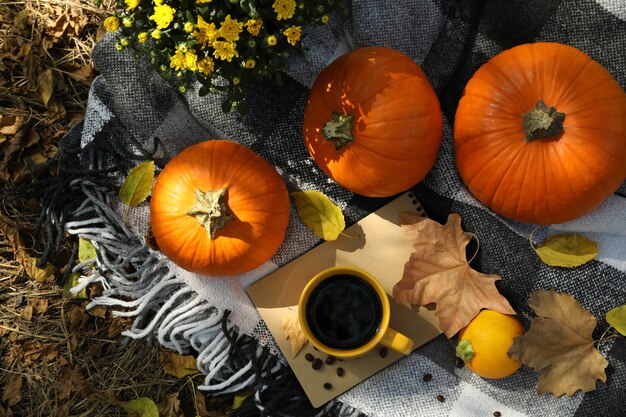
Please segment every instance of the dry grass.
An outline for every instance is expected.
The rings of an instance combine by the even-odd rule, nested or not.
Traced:
[[[119,334],[129,322],[111,317],[105,309],[85,312],[86,301],[67,298],[54,280],[66,266],[62,259],[56,261],[56,273],[34,281],[27,261],[41,255],[42,242],[34,234],[34,226],[38,215],[37,206],[31,202],[3,201],[0,207],[0,359],[0,416],[125,416],[124,403],[138,397],[149,397],[158,404],[162,416],[217,416],[226,414],[229,399],[209,399],[196,392],[192,378],[178,379],[166,374],[160,361],[161,348],[148,346],[144,340],[121,345]],[[5,0],[0,5],[0,178],[6,187],[32,179],[33,169],[43,164],[56,153],[59,139],[75,124],[83,118],[90,83],[97,74],[91,63],[91,51],[101,35],[101,21],[107,16],[113,0],[104,0],[102,8],[96,8],[90,0]]]

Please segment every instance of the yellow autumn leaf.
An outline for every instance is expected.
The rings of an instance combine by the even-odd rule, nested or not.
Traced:
[[[255,391],[254,390],[250,390],[234,396],[232,407],[231,405],[232,410],[236,410],[240,408],[247,399],[255,393]]]
[[[165,350],[160,352],[160,361],[166,373],[177,378],[182,378],[188,375],[195,375],[199,373],[197,366],[196,359],[191,355],[181,355],[175,352]]]
[[[97,258],[96,257],[96,252],[95,248],[91,242],[87,239],[79,238],[79,244],[78,257],[80,262],[83,262]]]
[[[307,340],[299,325],[297,313],[293,311],[289,310],[289,312],[282,318],[281,325],[285,338],[289,341],[292,358],[295,358],[301,349],[307,341]]]
[[[611,310],[607,312],[605,317],[608,324],[617,330],[622,336],[626,336],[626,305],[622,305]]]
[[[63,288],[63,297],[69,299],[88,299],[86,287],[75,294],[71,293],[71,289],[78,285],[78,280],[81,275],[78,273],[70,273],[65,280]]]
[[[138,165],[131,170],[121,186],[119,193],[119,197],[121,201],[129,206],[136,206],[145,200],[148,196],[152,187],[154,179],[154,161],[147,161]]]
[[[299,217],[308,228],[321,238],[327,241],[336,240],[345,228],[345,220],[341,209],[337,206],[324,194],[318,191],[310,190],[307,191],[290,193],[294,200]]]
[[[145,397],[141,397],[130,401],[124,404],[123,407],[127,412],[130,417],[159,417],[158,408],[152,399]]]
[[[592,260],[597,256],[598,252],[597,242],[578,234],[557,234],[546,238],[537,248],[533,247],[540,259],[548,265],[571,268],[582,265]]]

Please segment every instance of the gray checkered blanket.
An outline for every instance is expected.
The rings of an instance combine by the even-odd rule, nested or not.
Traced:
[[[309,88],[319,71],[334,58],[352,48],[375,45],[400,49],[421,65],[440,98],[444,120],[443,145],[434,169],[414,190],[430,217],[443,222],[451,211],[462,215],[464,229],[480,236],[481,246],[475,267],[483,272],[503,276],[497,288],[509,300],[527,327],[533,316],[526,303],[532,290],[552,288],[573,294],[578,302],[598,318],[597,336],[607,327],[604,312],[626,302],[626,189],[624,185],[599,208],[583,218],[545,230],[578,231],[600,242],[599,258],[576,269],[551,268],[541,263],[527,244],[532,225],[520,224],[493,214],[471,196],[458,177],[454,164],[451,126],[462,89],[479,66],[503,50],[525,42],[550,41],[576,46],[602,64],[626,88],[626,2],[619,0],[352,0],[349,17],[333,16],[330,27],[310,29],[303,38],[309,49],[303,56],[294,57],[282,86],[269,83],[252,86],[247,95],[248,114],[223,114],[220,95],[200,97],[192,93],[181,96],[142,61],[114,49],[115,34],[104,37],[92,56],[101,75],[93,82],[85,120],[63,139],[61,156],[91,169],[108,168],[119,182],[138,161],[153,159],[159,168],[188,145],[214,137],[238,141],[265,157],[280,172],[290,191],[315,189],[325,193],[341,207],[350,225],[391,200],[356,196],[326,178],[312,161],[303,144],[301,126]],[[110,306],[135,320],[126,337],[153,339],[167,347],[198,356],[198,367],[206,376],[200,388],[215,396],[256,388],[255,400],[239,415],[489,416],[498,411],[503,416],[626,416],[626,343],[623,339],[603,343],[601,353],[609,360],[606,383],[598,382],[596,391],[558,398],[536,394],[537,373],[526,367],[504,380],[485,380],[455,365],[454,341],[441,336],[317,410],[311,408],[247,295],[244,288],[320,243],[302,224],[293,210],[286,240],[270,262],[241,277],[208,279],[183,271],[146,246],[144,235],[149,223],[147,203],[132,210],[129,225],[123,223],[114,191],[87,176],[66,183],[71,192],[81,195],[67,218],[59,219],[70,234],[93,240],[98,252],[98,271],[81,278],[78,289],[99,281],[105,291],[90,304]],[[427,383],[421,377],[428,373],[434,377]],[[129,264],[135,266],[129,277]]]

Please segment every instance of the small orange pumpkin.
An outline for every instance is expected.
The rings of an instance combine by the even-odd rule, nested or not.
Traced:
[[[524,330],[520,322],[515,316],[507,315],[491,310],[480,310],[478,315],[463,329],[458,334],[457,356],[464,360],[467,367],[475,373],[485,378],[495,379],[509,376],[520,368],[521,364],[507,355],[515,337],[524,335]]]
[[[464,182],[475,197],[498,214],[524,222],[544,225],[569,221],[590,212],[618,188],[626,176],[626,96],[620,86],[605,68],[578,49],[558,43],[536,43],[520,45],[499,54],[483,65],[468,82],[455,115],[454,140],[457,168]]]
[[[225,276],[239,274],[256,268],[271,258],[284,239],[289,219],[289,199],[284,182],[274,168],[260,156],[242,145],[227,140],[210,140],[189,147],[172,159],[158,176],[152,192],[150,211],[152,230],[161,251],[175,263],[186,270],[200,274]]]
[[[372,197],[385,197],[404,191],[422,180],[433,166],[441,143],[442,131],[442,118],[438,99],[431,85],[419,65],[400,51],[379,47],[368,47],[354,50],[340,57],[327,66],[315,80],[310,93],[304,116],[303,129],[306,146],[311,156],[326,175],[354,193]]]

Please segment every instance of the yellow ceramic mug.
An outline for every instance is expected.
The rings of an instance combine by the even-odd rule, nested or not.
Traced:
[[[312,278],[305,287],[300,297],[298,311],[299,321],[302,331],[311,344],[320,351],[338,358],[348,359],[362,356],[381,344],[406,355],[410,354],[414,346],[414,341],[389,327],[390,307],[387,295],[383,287],[372,275],[358,268],[341,266],[326,269]]]

